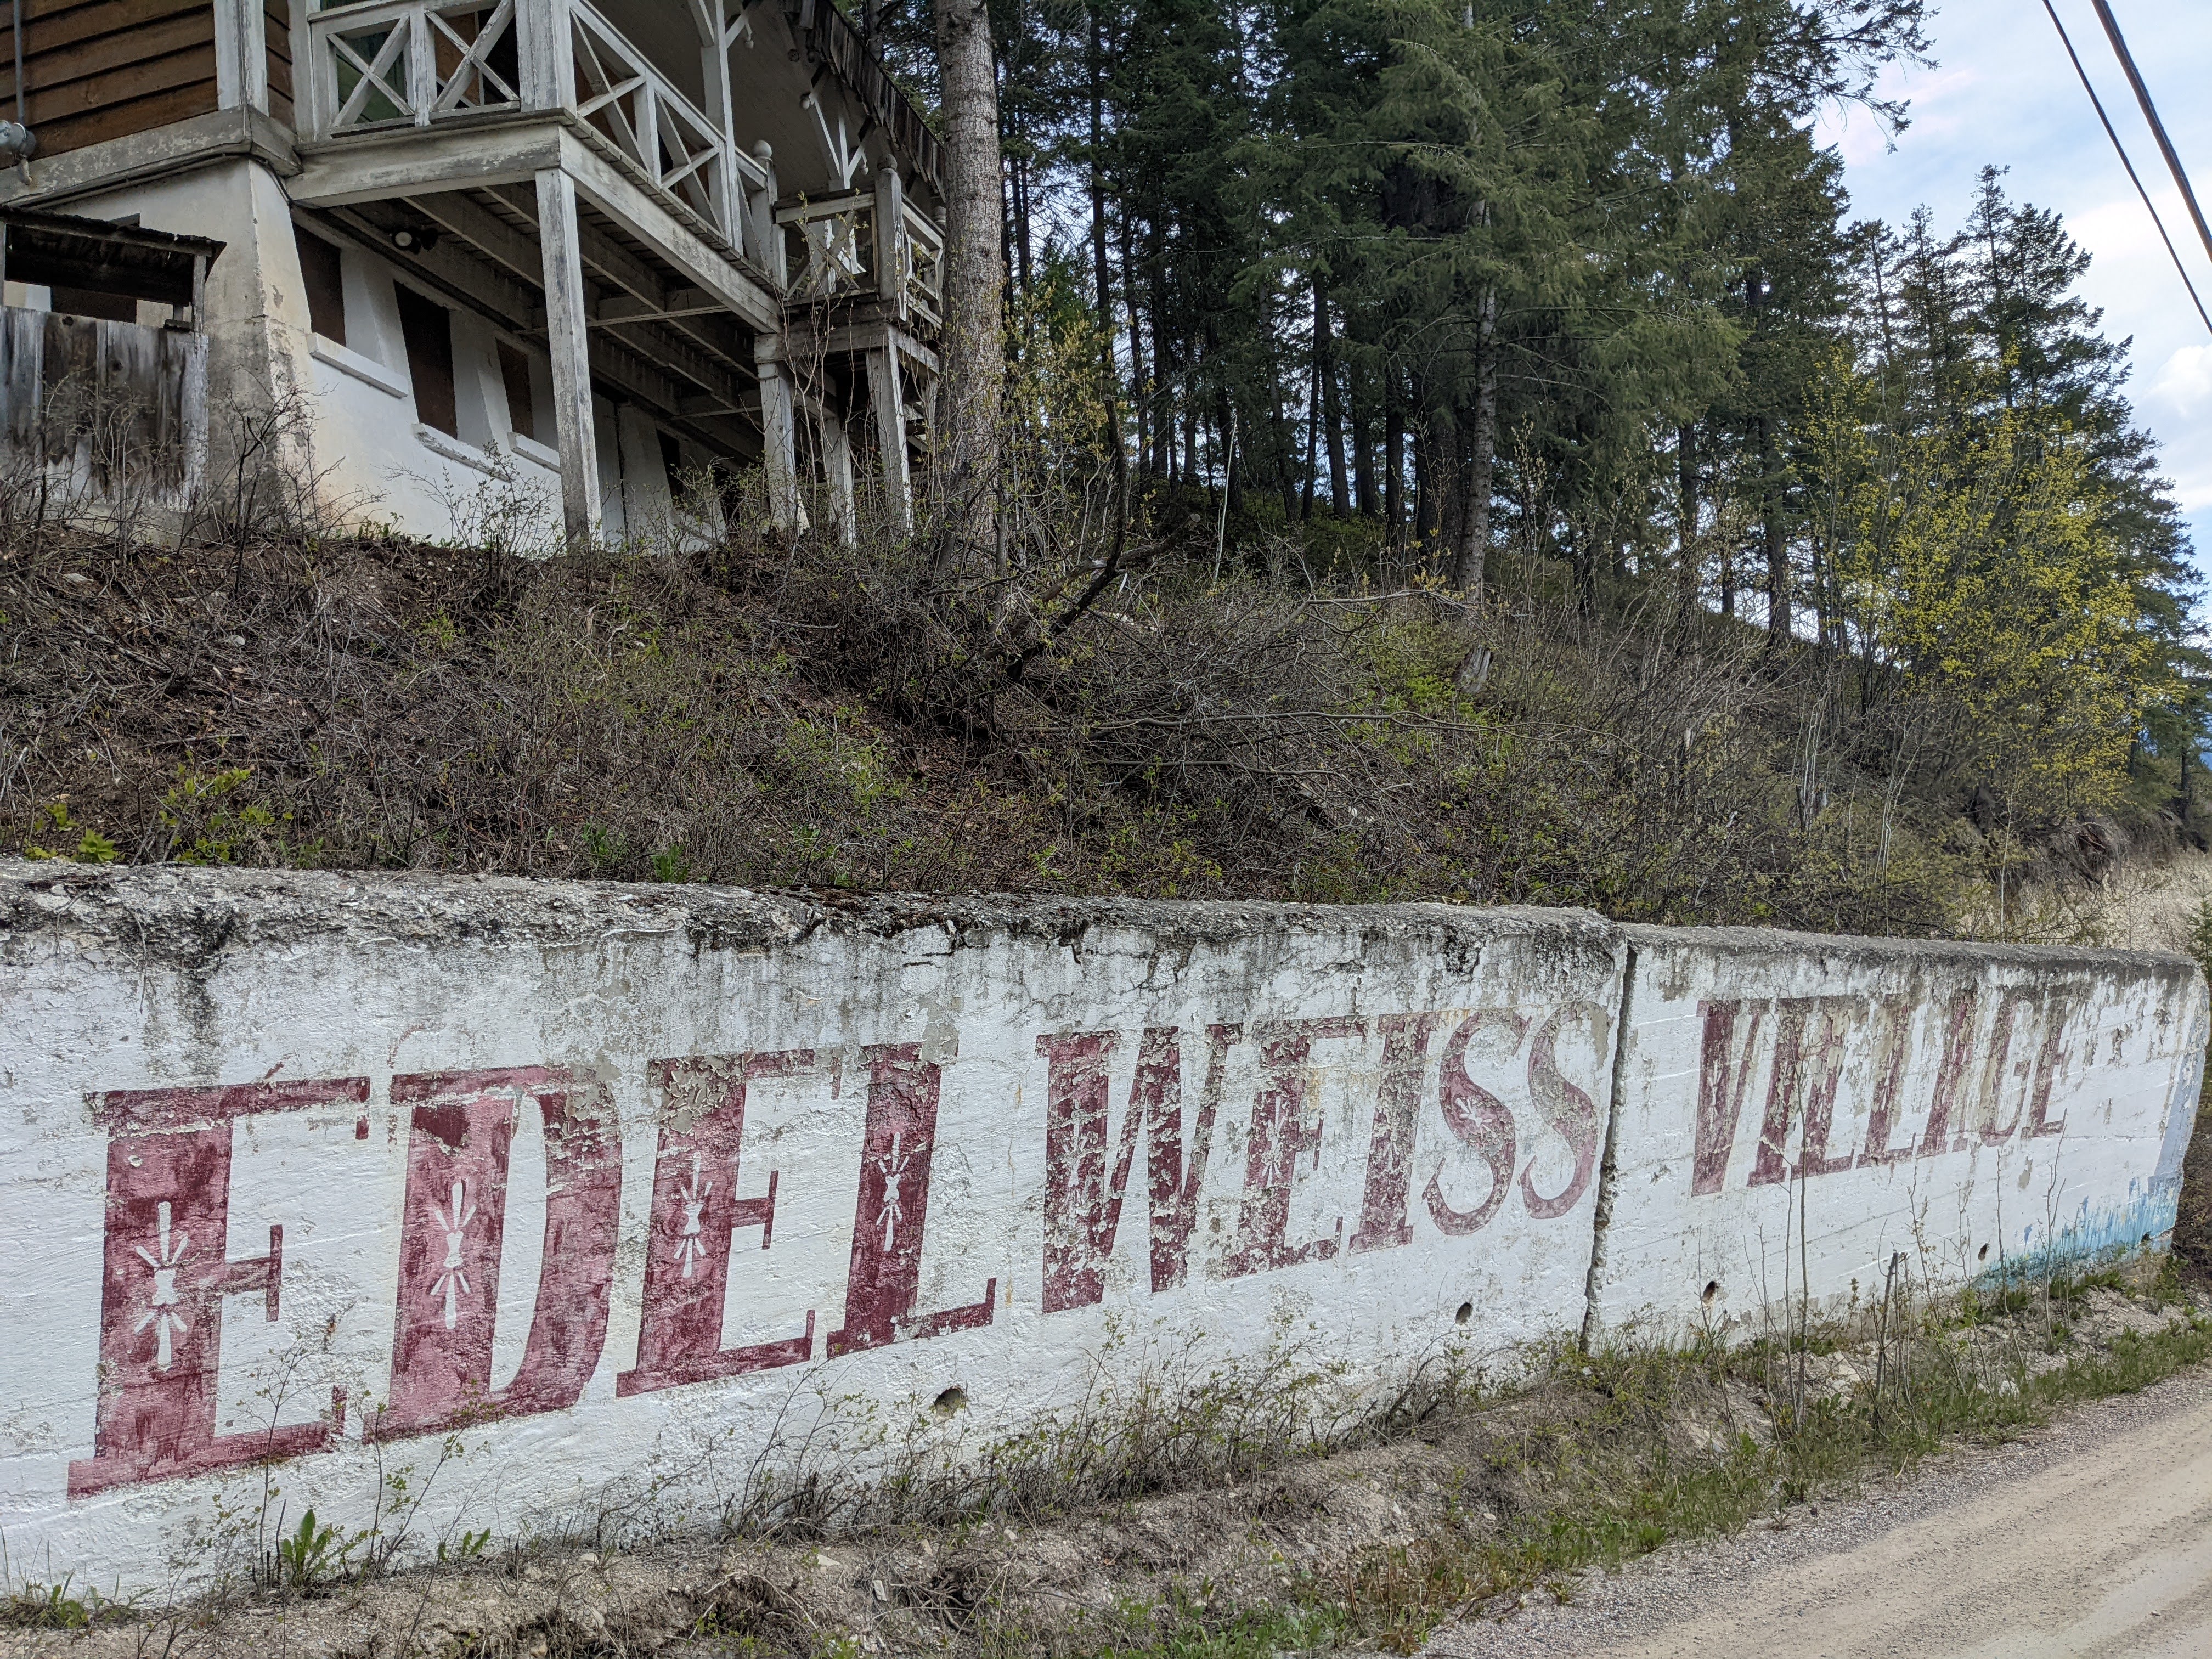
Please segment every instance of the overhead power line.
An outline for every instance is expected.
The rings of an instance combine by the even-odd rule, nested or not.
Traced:
[[[2131,182],[2136,189],[2207,331],[2212,332],[2212,317],[2199,295],[2154,203],[2131,161],[2051,0],[2042,1],[2097,115]],[[2180,168],[2168,145],[2166,151],[2179,176]],[[2193,212],[2196,203],[2185,181],[2183,187]],[[2093,1],[2109,19],[2101,0]],[[2148,102],[2147,91],[2142,94],[2148,110]],[[2204,228],[2201,215],[2197,221],[2200,231]],[[2208,237],[2208,248],[2212,250],[2212,237]],[[2157,129],[2163,144],[2163,129]],[[2118,35],[2116,24],[2112,31],[2117,42]]]
[[[2212,228],[2209,228],[2180,159],[2168,137],[2146,84],[2139,73],[2107,0],[2093,0],[2093,4],[2133,89],[2142,110],[2184,198],[2209,258],[2212,256]]]

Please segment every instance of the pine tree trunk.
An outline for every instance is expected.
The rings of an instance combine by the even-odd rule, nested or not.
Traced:
[[[1791,634],[1790,574],[1783,509],[1779,462],[1775,451],[1771,422],[1763,416],[1757,423],[1761,480],[1761,511],[1769,601],[1767,629],[1770,642],[1777,646],[1789,640]]]
[[[1496,298],[1494,289],[1485,292],[1477,343],[1476,398],[1466,471],[1466,507],[1455,565],[1454,586],[1473,599],[1480,599],[1486,578],[1486,556],[1491,539],[1495,452],[1498,367],[1495,336]]]
[[[1355,512],[1371,520],[1378,516],[1373,448],[1373,409],[1368,379],[1355,364],[1347,375],[1350,414],[1349,425],[1352,452]]]
[[[1109,275],[1105,185],[1102,161],[1103,137],[1102,70],[1103,53],[1103,32],[1099,0],[1091,0],[1087,71],[1090,106],[1090,184],[1092,249],[1098,321],[1101,332],[1108,436],[1112,452],[1118,527],[1125,532],[1129,513],[1127,466],[1121,414],[1115,349],[1115,320]],[[1132,337],[1133,365],[1136,342]]]
[[[1127,308],[1131,368],[1132,439],[1139,469],[1148,469],[1151,457],[1147,422],[1148,400],[1145,393],[1144,352],[1137,268],[1133,257],[1133,240],[1129,214],[1125,209],[1121,225],[1121,268],[1123,298]]]
[[[1455,421],[1447,414],[1440,410],[1431,416],[1430,426],[1431,476],[1437,483],[1438,512],[1432,538],[1425,538],[1422,550],[1424,565],[1430,568],[1439,556],[1453,557],[1463,534],[1467,495],[1462,446]]]
[[[1154,439],[1153,473],[1161,480],[1173,482],[1175,422],[1170,355],[1167,335],[1166,305],[1163,251],[1158,246],[1159,239],[1156,227],[1153,234],[1154,251],[1150,275],[1152,335],[1154,368],[1151,399]]]
[[[1416,426],[1413,434],[1413,462],[1415,478],[1415,502],[1412,529],[1412,550],[1416,564],[1425,559],[1442,519],[1443,457],[1437,450],[1432,439],[1433,427],[1425,430]],[[1416,410],[1424,399],[1422,385],[1417,379],[1413,389]]]
[[[1695,422],[1678,428],[1678,549],[1676,564],[1678,599],[1686,611],[1694,610],[1699,601],[1702,582],[1698,544],[1701,483]]]
[[[1340,395],[1330,318],[1323,284],[1317,277],[1315,283],[1316,371],[1322,395],[1321,416],[1330,476],[1330,504],[1333,515],[1341,519],[1349,515],[1349,487],[1346,459]]]
[[[1384,515],[1387,541],[1394,554],[1401,551],[1406,520],[1404,481],[1406,435],[1403,400],[1400,394],[1395,369],[1386,374],[1384,390]]]
[[[1309,398],[1304,450],[1300,520],[1304,522],[1312,519],[1320,462],[1320,423],[1322,413],[1325,318],[1318,279],[1314,283],[1315,325],[1310,359]]]
[[[999,428],[1004,368],[1001,322],[1002,198],[996,82],[988,15],[982,0],[935,0],[935,33],[941,92],[947,218],[944,276],[939,492],[945,539],[937,557],[963,562],[986,561],[995,553]]]

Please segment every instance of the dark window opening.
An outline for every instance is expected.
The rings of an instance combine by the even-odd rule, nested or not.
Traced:
[[[402,285],[397,289],[398,307],[418,419],[423,424],[458,438],[458,428],[450,313],[447,308]]]
[[[305,282],[312,331],[339,344],[346,343],[345,319],[340,251],[330,242],[295,229],[295,240]]]
[[[680,444],[678,441],[665,432],[657,434],[659,449],[672,497],[679,501],[685,499],[688,492],[688,483],[684,470]]]
[[[497,353],[507,403],[510,430],[514,434],[535,440],[539,438],[536,428],[534,399],[528,358],[518,349],[502,341],[497,343]]]
[[[131,295],[88,289],[56,285],[51,289],[52,311],[91,319],[136,323],[138,318],[137,301]]]

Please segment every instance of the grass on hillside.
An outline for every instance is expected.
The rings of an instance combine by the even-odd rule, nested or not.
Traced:
[[[160,551],[52,529],[1,552],[0,850],[81,860],[471,871],[800,888],[1585,904],[1617,917],[1924,935],[1978,912],[1990,874],[2063,876],[2112,836],[1996,850],[1953,801],[1870,773],[1886,738],[1850,725],[1835,678],[1770,655],[1750,629],[1653,605],[1591,619],[1506,557],[1486,604],[1231,566],[1221,578],[1166,557],[1074,621],[1069,598],[934,588],[919,553],[736,539],[706,554],[535,562],[380,538],[267,538],[236,547]]]

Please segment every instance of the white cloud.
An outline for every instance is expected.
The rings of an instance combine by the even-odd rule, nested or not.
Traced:
[[[2185,419],[2203,413],[2212,413],[2212,344],[2185,347],[2171,354],[2148,387],[2150,396],[2167,402]]]

